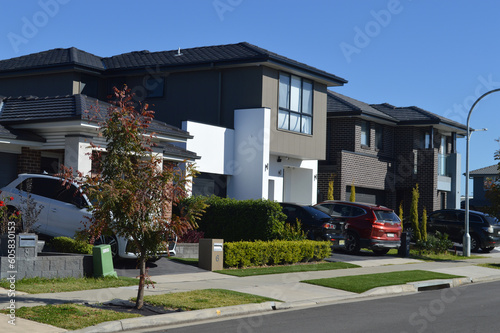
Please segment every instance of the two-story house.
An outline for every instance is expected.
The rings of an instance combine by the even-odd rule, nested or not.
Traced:
[[[402,201],[405,207],[405,212],[409,212],[412,188],[419,184],[421,208],[426,207],[429,212],[441,208],[458,208],[460,204],[460,156],[456,149],[457,138],[466,135],[466,126],[416,107],[396,107],[389,104],[368,104],[328,90],[327,135],[327,155],[325,161],[320,162],[319,172],[320,176],[319,191],[321,200],[326,199],[329,181],[333,181],[335,199],[349,200],[352,185],[356,192],[356,201],[380,204],[396,209]]]
[[[486,193],[493,183],[497,183],[500,177],[499,173],[498,164],[470,171],[469,175],[473,180],[473,188],[472,186],[473,193],[472,198],[469,199],[469,204],[471,209],[482,211],[484,207],[490,206],[491,205],[490,201],[486,198]]]
[[[156,112],[156,119],[180,128],[193,137],[176,141],[183,154],[192,157],[189,152],[194,151],[200,158],[197,163],[200,174],[194,181],[193,193],[222,195],[239,199],[258,198],[305,203],[314,203],[317,199],[318,160],[326,159],[326,124],[327,88],[342,85],[348,81],[337,76],[247,43],[240,43],[160,52],[139,51],[103,58],[74,48],[56,49],[16,58],[0,61],[0,96],[81,96],[105,101],[113,86],[129,85],[138,101],[148,102]],[[67,165],[79,169],[84,163],[80,145],[68,142],[86,140],[84,133],[77,134],[79,139],[74,139],[74,134],[64,133],[59,138],[58,154],[68,155],[68,149],[77,149],[72,158],[61,157]],[[30,149],[46,151],[47,143]],[[53,110],[48,106],[47,111],[48,118]],[[28,129],[17,124],[20,129]]]

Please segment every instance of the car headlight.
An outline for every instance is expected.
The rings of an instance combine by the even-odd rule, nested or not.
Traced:
[[[490,234],[494,232],[493,227],[491,226],[487,227],[484,227],[483,230],[484,230],[488,233],[490,233]]]

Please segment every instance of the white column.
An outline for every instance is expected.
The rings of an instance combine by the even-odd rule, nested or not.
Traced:
[[[228,182],[228,197],[236,198],[240,200],[247,199],[267,199],[268,195],[269,177],[269,170],[270,166],[269,161],[270,152],[269,148],[270,138],[270,109],[266,108],[257,108],[253,109],[243,109],[235,110],[234,117],[234,158],[233,175]]]
[[[90,138],[76,135],[77,136],[66,136],[65,141],[65,150],[64,165],[67,167],[72,167],[74,171],[79,171],[85,174],[90,173],[92,164],[89,153],[90,154],[92,150],[89,142]]]

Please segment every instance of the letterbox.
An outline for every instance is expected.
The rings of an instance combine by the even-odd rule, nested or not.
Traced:
[[[199,244],[199,267],[203,269],[212,271],[217,270],[223,270],[223,239],[200,239]]]

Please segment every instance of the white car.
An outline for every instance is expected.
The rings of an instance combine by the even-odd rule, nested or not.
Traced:
[[[54,237],[62,236],[72,238],[74,237],[76,232],[84,229],[83,221],[88,223],[88,218],[92,215],[88,208],[92,206],[86,196],[81,191],[77,184],[72,183],[63,185],[62,179],[53,176],[38,174],[20,174],[17,179],[1,189],[1,197],[11,197],[14,199],[6,204],[14,209],[22,211],[22,206],[26,206],[26,202],[29,193],[38,207],[42,207],[36,222],[32,228],[35,232]],[[96,240],[95,244],[110,244],[113,257],[118,257],[126,259],[133,259],[137,258],[137,254],[126,248],[130,241],[122,237],[118,237],[114,236],[102,236]],[[175,255],[175,242],[173,242],[169,249],[171,255]]]

